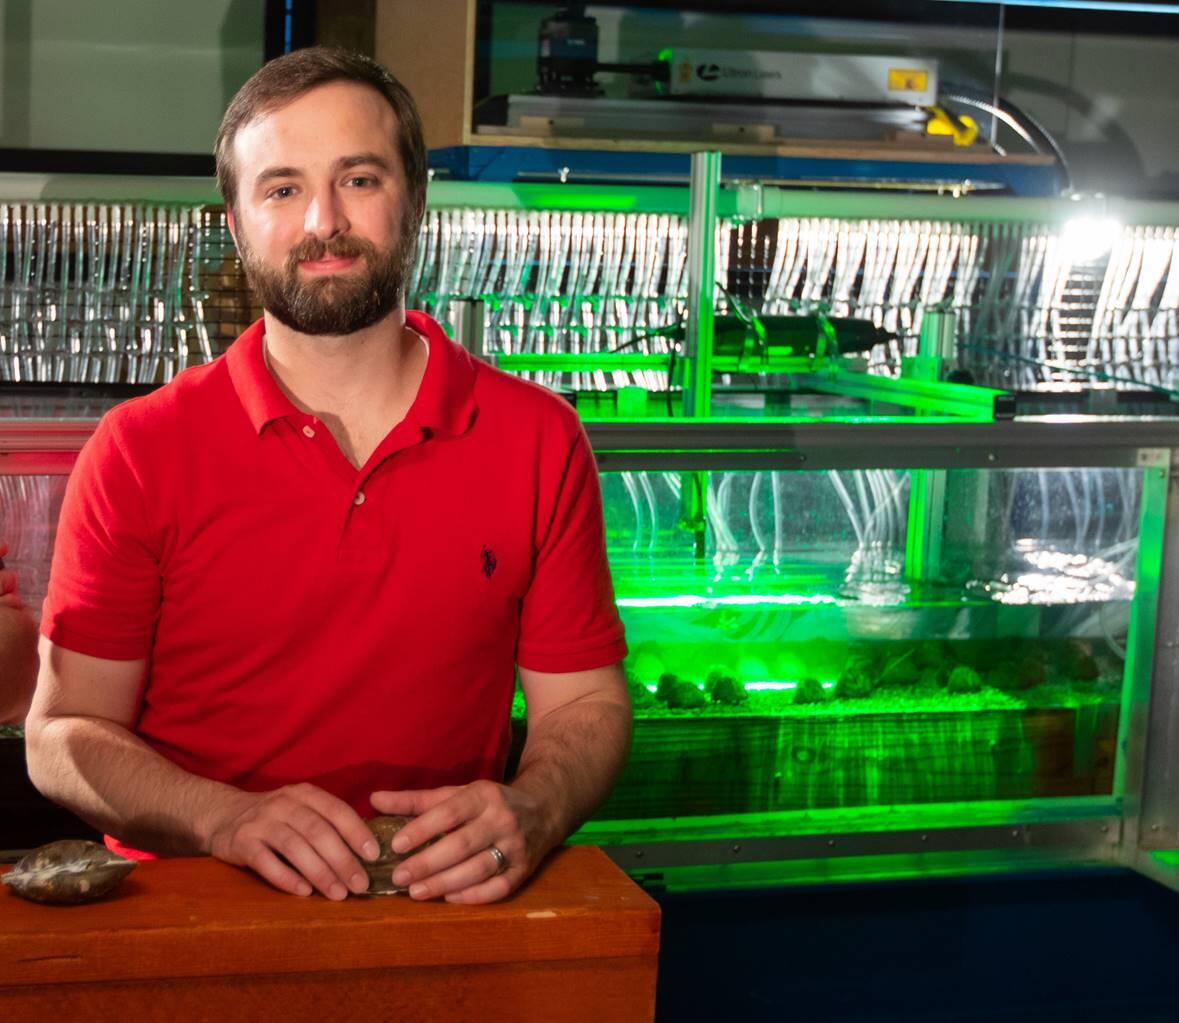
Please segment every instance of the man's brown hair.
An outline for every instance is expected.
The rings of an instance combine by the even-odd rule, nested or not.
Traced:
[[[294,51],[268,62],[243,85],[230,103],[221,122],[214,149],[218,187],[227,205],[233,209],[237,200],[237,172],[233,151],[236,135],[241,128],[263,114],[287,103],[321,85],[338,81],[353,82],[372,87],[386,99],[396,116],[397,128],[396,144],[407,183],[410,208],[407,212],[409,238],[415,238],[425,204],[427,184],[427,157],[420,117],[410,93],[387,69],[370,58],[338,48],[313,47]]]

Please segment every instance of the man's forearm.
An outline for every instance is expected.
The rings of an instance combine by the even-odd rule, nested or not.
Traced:
[[[510,785],[537,798],[546,809],[549,848],[557,845],[580,826],[608,796],[626,761],[630,745],[632,716],[628,705],[608,699],[585,699],[554,710],[539,721],[529,723],[528,735],[517,773]]]
[[[214,810],[243,795],[238,789],[191,774],[174,765],[120,725],[97,718],[57,717],[31,721],[25,735],[30,779],[45,796],[66,807],[93,826],[135,848],[166,855],[207,854]]]

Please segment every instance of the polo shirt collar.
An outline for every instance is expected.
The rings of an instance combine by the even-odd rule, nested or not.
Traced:
[[[467,352],[446,336],[439,324],[426,314],[407,310],[406,324],[428,342],[429,352],[426,368],[418,392],[406,418],[434,434],[460,435],[470,427],[476,408],[474,393],[476,363]],[[283,392],[267,367],[264,352],[264,320],[260,319],[245,330],[226,352],[227,368],[236,393],[256,433],[260,434],[269,423],[282,418],[302,414]]]
[[[429,347],[428,361],[416,398],[407,416],[434,433],[456,435],[464,433],[471,425],[476,409],[474,393],[476,363],[469,353],[446,335],[438,323],[421,311],[406,311],[406,325],[426,339]]]
[[[267,368],[263,346],[265,327],[264,319],[258,319],[227,350],[225,357],[232,384],[256,433],[260,433],[270,422],[292,415],[298,415],[299,411],[282,391]]]

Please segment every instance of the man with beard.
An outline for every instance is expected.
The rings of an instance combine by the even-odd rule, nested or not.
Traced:
[[[397,852],[439,839],[401,865],[393,878],[415,897],[482,903],[506,896],[602,801],[626,757],[631,714],[618,662],[626,652],[605,560],[600,497],[592,456],[575,414],[554,395],[473,361],[425,315],[403,311],[404,282],[425,207],[426,160],[419,119],[407,92],[378,64],[338,51],[311,49],[284,56],[261,69],[230,103],[217,140],[218,178],[240,257],[266,313],[217,360],[107,414],[79,459],[62,510],[43,630],[41,680],[26,730],[30,775],[41,790],[105,831],[111,846],[134,855],[207,854],[251,868],[282,891],[340,899],[367,886],[362,863],[377,851],[361,817],[375,811],[415,816],[394,843]],[[528,707],[528,737],[515,778],[503,783],[516,669]]]

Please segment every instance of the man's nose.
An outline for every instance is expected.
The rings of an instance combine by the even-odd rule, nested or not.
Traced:
[[[349,224],[339,197],[333,188],[326,187],[314,192],[306,209],[304,229],[306,233],[325,241],[338,234],[347,232]]]

